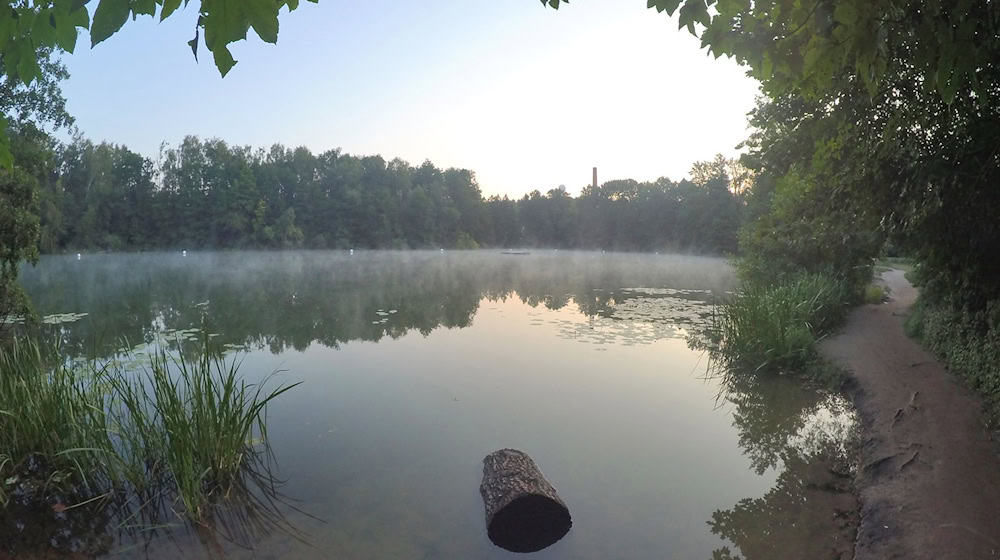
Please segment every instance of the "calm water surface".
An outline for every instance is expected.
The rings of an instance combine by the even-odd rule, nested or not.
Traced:
[[[202,328],[243,363],[240,372],[252,381],[281,369],[274,382],[303,384],[281,397],[269,410],[269,431],[286,498],[280,512],[300,534],[253,524],[209,534],[179,524],[138,537],[115,538],[110,555],[171,558],[222,555],[231,557],[504,559],[522,556],[494,547],[486,537],[483,505],[478,492],[484,455],[506,446],[530,453],[568,505],[575,524],[565,539],[532,556],[547,559],[664,558],[838,558],[855,520],[847,447],[855,419],[842,398],[785,378],[726,386],[706,376],[708,357],[695,347],[715,301],[734,285],[733,273],[724,260],[694,257],[537,251],[527,256],[480,252],[339,252],[139,254],[50,257],[23,271],[23,282],[42,316],[44,335],[58,338],[68,356],[105,360],[131,347],[133,360],[151,347],[191,346]]]

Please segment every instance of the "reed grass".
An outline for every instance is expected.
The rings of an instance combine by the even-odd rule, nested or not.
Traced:
[[[196,359],[169,356],[164,350],[153,356],[148,367],[135,372],[116,362],[103,366],[70,366],[57,359],[57,352],[30,341],[16,341],[0,351],[0,506],[5,505],[11,483],[28,474],[50,480],[63,480],[92,496],[122,491],[136,495],[161,494],[166,486],[180,504],[185,515],[195,521],[204,518],[206,504],[229,496],[235,487],[245,491],[247,480],[269,480],[271,475],[252,472],[271,456],[267,441],[266,412],[269,402],[298,384],[266,389],[270,376],[257,383],[247,383],[238,373],[240,363],[209,352],[207,337]]]
[[[843,318],[851,294],[831,277],[819,273],[801,276],[773,285],[746,284],[725,304],[717,315],[714,327],[720,353],[726,366],[737,371],[753,373],[766,371],[777,372],[801,369],[815,357],[815,343]]]
[[[69,479],[94,494],[102,493],[117,471],[112,442],[106,429],[105,396],[92,373],[60,363],[54,349],[41,348],[36,342],[15,339],[0,352],[0,467],[0,505],[5,505],[10,488],[23,476],[39,477],[46,484]]]
[[[271,401],[297,384],[265,390],[269,377],[258,383],[248,383],[238,375],[239,362],[224,360],[205,351],[193,361],[181,356],[175,359],[162,352],[154,356],[144,376],[131,378],[116,372],[111,382],[121,399],[122,409],[134,431],[127,441],[132,457],[140,457],[149,470],[165,469],[170,475],[186,511],[196,518],[201,518],[205,506],[217,497],[225,497],[242,482],[241,474],[259,462],[260,455],[270,453],[267,445],[266,408]]]

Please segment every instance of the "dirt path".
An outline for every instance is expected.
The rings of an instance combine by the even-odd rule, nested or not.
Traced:
[[[853,311],[841,333],[823,342],[821,352],[854,373],[853,398],[862,422],[862,445],[857,483],[861,505],[861,522],[855,548],[856,560],[897,558],[914,559],[1000,559],[1000,462],[980,419],[981,403],[931,356],[903,333],[902,317],[917,295],[898,269],[884,273],[883,278],[891,290],[891,301],[881,305],[866,305]]]

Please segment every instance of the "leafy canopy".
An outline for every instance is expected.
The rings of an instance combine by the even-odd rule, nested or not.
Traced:
[[[191,0],[7,0],[0,7],[0,68],[6,81],[11,83],[18,81],[27,86],[45,77],[44,66],[51,51],[57,49],[70,53],[76,49],[79,29],[90,30],[92,48],[120,30],[130,16],[133,20],[140,16],[158,17],[161,21],[175,13],[182,5],[187,6]],[[276,43],[278,36],[280,10],[286,6],[290,12],[298,7],[299,0],[200,0],[194,38],[189,43],[196,58],[202,34],[205,47],[212,53],[215,64],[223,77],[237,64],[229,48],[230,43],[245,39],[250,28],[265,42]],[[7,133],[0,130],[0,165],[9,169],[13,163]],[[0,114],[0,127],[6,130],[6,118]],[[92,15],[88,7],[95,5]]]
[[[773,95],[794,90],[811,97],[830,89],[837,75],[849,73],[874,95],[885,77],[892,57],[904,56],[917,72],[922,86],[929,92],[936,92],[948,105],[966,85],[980,95],[993,85],[979,78],[980,69],[990,64],[1000,42],[1000,9],[997,4],[977,0],[718,0],[647,0],[647,7],[678,16],[679,27],[689,29],[715,57],[726,55],[751,68],[752,75],[762,82],[766,93]],[[543,4],[557,9],[569,0],[540,0]],[[905,54],[892,48],[901,42],[909,45]]]

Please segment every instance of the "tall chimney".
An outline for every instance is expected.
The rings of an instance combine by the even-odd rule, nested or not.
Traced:
[[[597,166],[593,167],[593,187],[595,190],[598,186],[597,171]]]

